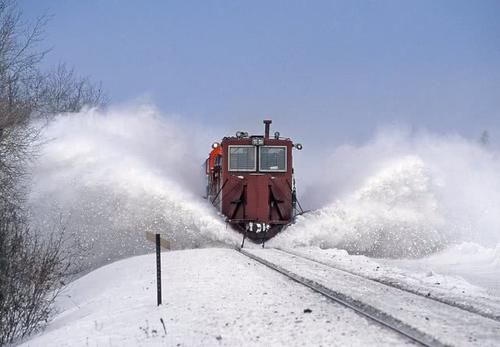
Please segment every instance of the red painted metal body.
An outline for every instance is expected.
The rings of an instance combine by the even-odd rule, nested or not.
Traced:
[[[256,242],[264,242],[274,236],[293,220],[295,203],[295,190],[293,178],[293,171],[292,150],[294,145],[290,139],[277,136],[272,138],[268,137],[270,121],[266,126],[266,134],[258,136],[249,136],[244,133],[234,137],[225,137],[220,144],[215,144],[211,154],[207,160],[206,172],[208,178],[207,197],[219,210],[226,217],[226,221],[235,229]],[[244,159],[242,167],[235,161]],[[243,158],[239,152],[244,152]]]

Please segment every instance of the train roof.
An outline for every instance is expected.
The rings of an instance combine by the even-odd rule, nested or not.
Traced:
[[[303,146],[300,144],[294,144],[290,137],[282,137],[278,131],[274,132],[274,134],[270,137],[270,124],[273,122],[270,120],[264,120],[265,127],[264,134],[254,135],[250,135],[245,131],[238,131],[232,136],[226,136],[222,139],[221,143],[214,143],[211,148],[215,148],[219,145],[222,145],[223,143],[247,145],[285,145],[295,147],[300,150]],[[258,140],[262,138],[262,141]]]

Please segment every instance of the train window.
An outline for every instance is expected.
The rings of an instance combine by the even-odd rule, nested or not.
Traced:
[[[286,146],[260,146],[260,161],[259,165],[260,171],[275,171],[282,172],[286,171]]]
[[[256,171],[256,150],[255,146],[229,146],[229,171]]]

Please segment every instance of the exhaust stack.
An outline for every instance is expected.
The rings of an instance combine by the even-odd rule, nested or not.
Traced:
[[[269,138],[270,126],[270,125],[272,122],[272,120],[265,120],[263,121],[265,125],[265,137],[266,139]]]

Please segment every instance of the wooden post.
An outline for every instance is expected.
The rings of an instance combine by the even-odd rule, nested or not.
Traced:
[[[156,257],[157,291],[157,304],[158,306],[162,304],[161,281],[161,248],[170,249],[170,243],[168,240],[161,238],[159,233],[154,234],[150,232],[146,232],[146,238],[150,241],[155,242],[156,246]]]
[[[161,284],[161,243],[160,234],[156,233],[156,253],[157,273],[157,304],[159,307],[162,303]]]

